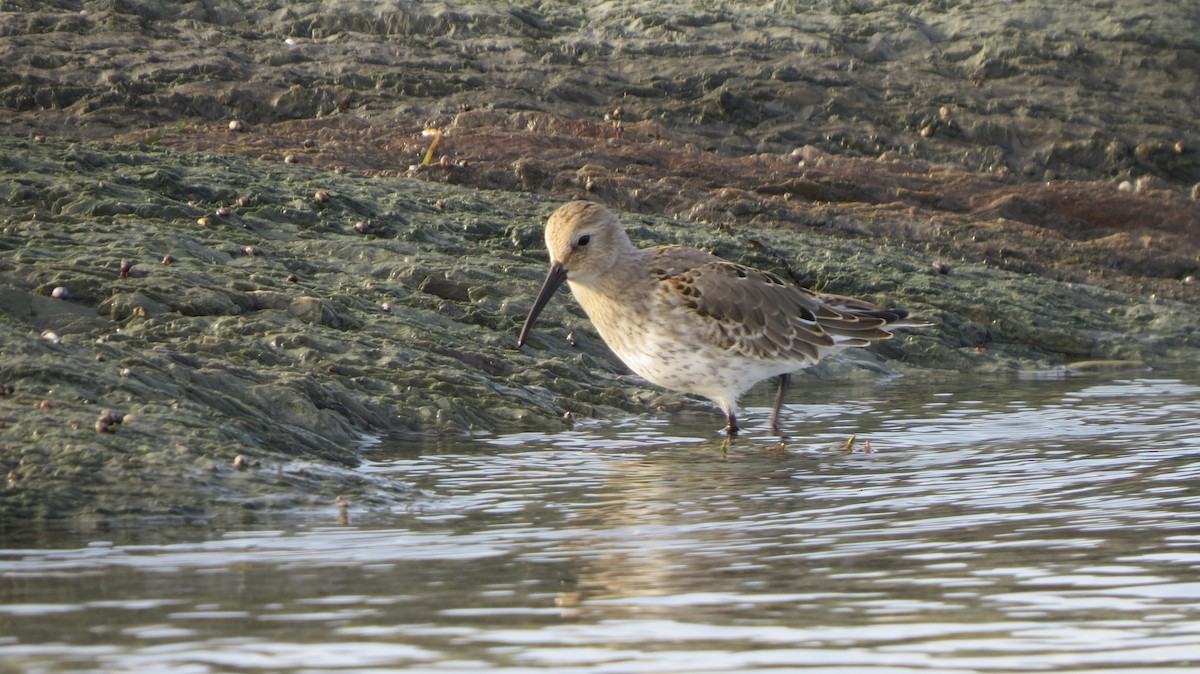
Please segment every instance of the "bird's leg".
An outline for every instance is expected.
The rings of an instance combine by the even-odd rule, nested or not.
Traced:
[[[725,429],[727,437],[733,437],[737,435],[740,429],[739,428],[736,421],[735,414],[730,410],[727,414],[727,425]]]
[[[779,375],[779,387],[775,401],[770,423],[771,432],[776,435],[781,435],[779,427],[779,416],[786,392],[790,386],[791,380],[791,375],[787,373]]]

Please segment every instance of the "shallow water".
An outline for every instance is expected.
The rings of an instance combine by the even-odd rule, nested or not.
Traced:
[[[188,527],[44,528],[11,534],[0,550],[0,672],[411,671],[702,672],[806,669],[849,672],[1150,671],[1200,665],[1200,376],[1189,374],[922,383],[903,379],[867,386],[805,385],[787,411],[789,443],[783,448],[752,430],[722,453],[716,415],[684,414],[587,425],[570,432],[448,441],[393,441],[369,448],[367,472],[416,485],[423,496],[389,512],[247,513],[245,520]],[[761,427],[767,410],[759,408],[745,420]]]

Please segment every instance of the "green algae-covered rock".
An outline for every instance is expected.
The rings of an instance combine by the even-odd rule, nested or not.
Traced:
[[[75,514],[203,512],[223,504],[329,503],[340,493],[373,504],[405,497],[403,486],[380,484],[354,471],[364,435],[384,433],[471,434],[562,426],[562,416],[609,417],[687,401],[626,375],[565,292],[550,306],[526,348],[516,351],[516,334],[545,272],[541,222],[560,204],[534,195],[479,191],[407,179],[339,175],[233,157],[217,157],[128,145],[28,141],[0,136],[0,386],[0,468],[8,481],[0,499],[0,519]],[[914,251],[791,231],[745,232],[642,215],[624,217],[640,245],[669,241],[701,246],[836,292],[904,306],[938,324],[817,369],[815,375],[902,369],[1005,371],[1098,359],[1160,360],[1195,353],[1199,325],[1187,306],[965,265],[939,275]],[[107,410],[122,416],[120,424],[100,421]],[[323,203],[311,198],[319,190],[334,195]],[[374,228],[355,228],[366,217]]]

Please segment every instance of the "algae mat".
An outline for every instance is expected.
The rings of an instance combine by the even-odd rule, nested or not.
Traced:
[[[406,498],[405,488],[356,473],[357,441],[372,432],[471,434],[560,426],[564,415],[607,417],[703,403],[654,390],[624,372],[565,295],[548,310],[531,345],[518,353],[514,337],[545,271],[540,223],[561,203],[541,197],[426,183],[411,179],[335,175],[298,166],[126,144],[39,142],[0,137],[0,423],[0,465],[8,480],[0,499],[0,522],[37,516],[207,513],[226,505],[262,507],[332,502],[338,494],[368,506]],[[940,275],[915,251],[804,233],[756,232],[625,214],[634,240],[693,244],[842,293],[899,303],[936,321],[939,325],[823,368],[818,373],[928,368],[991,371],[1050,366],[1084,358],[1169,359],[1195,354],[1198,322],[1186,306],[966,265]]]

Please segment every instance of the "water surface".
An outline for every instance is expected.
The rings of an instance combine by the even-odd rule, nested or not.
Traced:
[[[418,486],[422,496],[396,509],[257,514],[190,527],[145,526],[100,530],[73,524],[14,533],[0,548],[0,670],[35,672],[276,672],[410,671],[709,672],[763,670],[843,672],[1162,671],[1200,665],[1200,380],[1194,373],[1142,372],[1131,376],[923,383],[903,380],[851,386],[804,382],[789,408],[785,446],[761,433],[767,410],[750,409],[749,432],[722,452],[717,414],[684,414],[580,425],[572,431],[447,440],[394,440],[369,448],[366,472]]]

